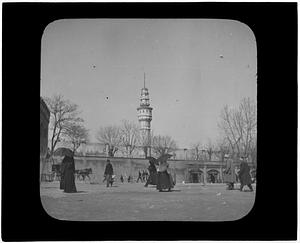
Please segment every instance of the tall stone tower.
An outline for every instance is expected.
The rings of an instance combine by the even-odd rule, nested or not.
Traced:
[[[144,74],[144,86],[141,90],[140,102],[140,106],[137,108],[138,114],[138,119],[140,126],[140,134],[142,137],[142,145],[144,149],[145,156],[150,156],[151,154],[151,145],[150,134],[151,130],[152,110],[154,108],[150,107],[149,96],[149,94],[148,90],[145,86],[145,72]]]

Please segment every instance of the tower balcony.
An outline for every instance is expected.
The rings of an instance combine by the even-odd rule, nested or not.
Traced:
[[[149,106],[144,105],[140,105],[137,109],[138,111],[143,109],[151,111],[153,110],[153,108]]]
[[[152,116],[150,116],[138,115],[138,119],[139,121],[144,120],[151,121],[152,120]]]

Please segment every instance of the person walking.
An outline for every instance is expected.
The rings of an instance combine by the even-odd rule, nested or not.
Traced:
[[[121,183],[125,182],[124,181],[123,175],[121,175],[120,178]]]
[[[243,188],[246,184],[249,187],[250,191],[253,191],[252,185],[251,184],[252,182],[250,174],[250,168],[247,162],[246,161],[246,157],[244,156],[240,158],[241,164],[240,162],[239,179],[241,184],[240,187],[240,191],[243,191]]]
[[[106,185],[108,188],[110,183],[111,186],[112,188],[113,181],[112,177],[113,173],[113,169],[112,164],[111,164],[109,159],[107,159],[107,163],[105,169],[104,176],[106,181]]]
[[[236,181],[235,169],[233,164],[233,160],[229,158],[229,155],[227,154],[226,153],[224,157],[226,164],[226,168],[224,174],[224,182],[227,183],[227,190],[233,190],[234,188],[234,184]]]
[[[143,183],[142,176],[142,174],[140,170],[139,169],[137,181],[136,182],[138,183],[140,179]]]

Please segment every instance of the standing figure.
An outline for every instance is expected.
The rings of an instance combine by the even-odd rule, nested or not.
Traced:
[[[111,186],[112,188],[113,181],[112,177],[113,173],[113,169],[112,164],[111,164],[109,159],[107,159],[107,162],[105,170],[104,175],[106,181],[106,185],[108,188],[110,183]]]
[[[142,178],[142,174],[140,170],[139,169],[137,181],[136,182],[140,181],[139,180],[143,181]]]
[[[242,191],[244,186],[247,185],[249,187],[250,191],[253,191],[252,185],[251,184],[252,182],[250,174],[250,168],[247,162],[246,161],[246,157],[241,157],[240,159],[241,161],[239,175],[239,179],[241,184],[240,187],[240,191]]]
[[[145,172],[145,180],[147,181],[149,177],[149,174],[147,170]]]
[[[144,169],[142,172],[142,182],[145,182],[146,178],[146,173]]]
[[[157,178],[157,191],[158,189],[161,193],[163,189],[168,189],[168,191],[171,191],[171,187],[172,189],[174,186],[174,184],[170,174],[167,171],[169,165],[166,160],[164,161],[160,161],[159,164]]]
[[[63,160],[62,164],[65,163],[64,171],[63,175],[64,179],[63,180],[63,184],[64,192],[69,193],[73,193],[77,192],[75,184],[75,175],[74,177],[75,169],[75,165],[73,155],[72,157],[68,156],[65,156]]]
[[[60,166],[60,189],[63,190],[64,190],[64,178],[65,180],[64,175],[66,167],[67,159],[65,159],[66,157],[66,155],[62,161],[61,165]]]
[[[120,178],[121,183],[125,182],[124,181],[123,175],[121,175]]]
[[[227,183],[228,187],[226,188],[229,190],[233,190],[234,188],[234,184],[236,181],[235,169],[233,164],[233,160],[229,158],[229,155],[227,154],[225,154],[224,158],[226,162],[226,168],[224,174],[224,182]]]
[[[157,170],[155,164],[153,160],[149,160],[150,166],[149,164],[148,170],[150,175],[149,176],[147,179],[145,186],[146,188],[149,184],[152,185],[157,185]]]
[[[236,182],[239,182],[239,177],[238,179],[239,175],[238,177],[239,173],[239,170],[237,166],[235,168]]]

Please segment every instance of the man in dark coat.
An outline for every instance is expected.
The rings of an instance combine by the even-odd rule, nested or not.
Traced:
[[[234,188],[234,183],[236,182],[235,169],[233,164],[233,160],[229,158],[229,155],[227,154],[226,153],[224,157],[226,164],[226,168],[224,174],[224,182],[227,183],[228,187],[226,188],[229,190],[233,190]]]
[[[111,164],[109,159],[107,159],[107,162],[104,174],[107,184],[106,185],[108,188],[110,183],[111,187],[113,183],[112,174],[113,176],[113,169],[112,164]]]
[[[240,187],[240,191],[242,191],[244,186],[247,185],[249,187],[250,191],[253,191],[252,185],[251,184],[252,182],[250,174],[250,168],[247,162],[246,161],[246,157],[241,157],[240,169],[239,174],[239,179],[241,184]]]
[[[63,182],[64,192],[69,193],[73,193],[77,192],[75,184],[75,177],[74,175],[75,171],[75,167],[74,158],[69,156],[65,156],[64,159],[65,160],[64,163],[65,163],[64,172],[63,174],[64,178]]]

